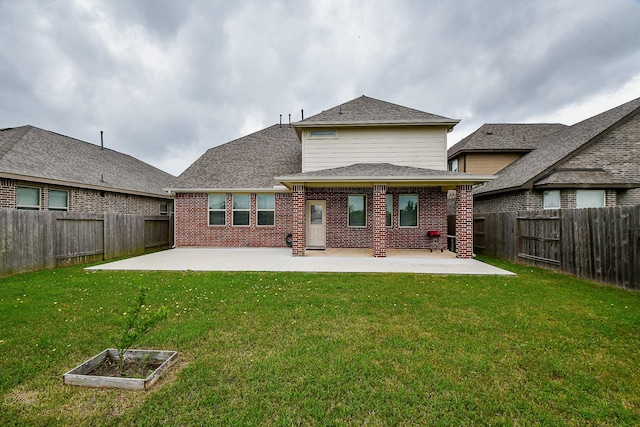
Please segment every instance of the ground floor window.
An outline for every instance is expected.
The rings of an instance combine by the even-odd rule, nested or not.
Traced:
[[[33,210],[40,210],[40,189],[36,187],[25,187],[18,186],[16,189],[16,209]]]
[[[366,227],[366,195],[348,195],[348,227]]]
[[[549,190],[543,192],[543,205],[544,209],[560,209],[560,190]]]
[[[605,207],[605,190],[577,190],[576,195],[576,208],[590,208]]]
[[[209,194],[209,225],[214,226],[224,226],[226,218],[226,194]]]
[[[234,194],[232,197],[233,219],[233,226],[248,226],[250,219],[250,199],[251,199],[249,194]]]
[[[257,226],[271,226],[275,225],[275,194],[257,194]]]
[[[418,195],[399,195],[399,223],[400,227],[418,227]]]
[[[387,194],[386,197],[386,226],[391,228],[392,224],[393,200],[393,195],[391,194]]]
[[[48,194],[49,200],[49,210],[64,211],[68,211],[68,195],[69,195],[68,191],[60,190],[49,190]]]

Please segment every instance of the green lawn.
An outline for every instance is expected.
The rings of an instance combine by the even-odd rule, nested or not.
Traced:
[[[436,276],[411,274],[360,274],[149,272],[86,272],[76,267],[0,278],[0,425],[313,425],[324,426],[337,425],[640,425],[640,293],[607,287],[538,269],[490,260],[487,261],[517,273],[517,277]],[[129,308],[140,284],[148,285],[150,309],[166,304],[170,317],[144,337],[140,347],[180,351],[180,361],[152,391],[144,392],[62,386],[63,373],[109,346],[118,321]]]

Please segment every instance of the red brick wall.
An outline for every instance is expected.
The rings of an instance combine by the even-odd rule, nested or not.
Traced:
[[[471,185],[459,185],[456,189],[456,254],[457,258],[473,258],[473,198]]]
[[[226,224],[222,226],[208,226],[208,195],[204,193],[191,194],[179,193],[175,199],[175,214],[176,246],[245,247],[286,247],[285,236],[292,231],[293,213],[292,209],[291,194],[285,193],[275,193],[275,226],[257,226],[256,213],[256,194],[251,194],[250,226],[232,226],[232,194],[227,192],[226,215]]]
[[[375,185],[373,191],[373,255],[376,257],[385,257],[387,244],[386,234],[386,185]]]
[[[276,193],[275,227],[257,227],[255,216],[255,194],[252,194],[252,202],[250,226],[231,226],[231,193],[227,194],[227,220],[225,226],[208,226],[208,195],[203,193],[193,194],[177,194],[175,200],[176,228],[176,245],[181,246],[247,247],[286,247],[285,237],[289,232],[293,234],[294,255],[304,255],[305,242],[303,233],[305,221],[306,200],[325,200],[327,207],[327,248],[373,248],[373,188],[305,188],[300,185],[298,196],[294,193]],[[393,195],[393,220],[392,227],[385,227],[386,231],[387,248],[429,248],[433,245],[437,249],[446,247],[446,193],[441,192],[439,188],[387,188],[387,192]],[[398,194],[418,194],[419,204],[418,210],[419,226],[414,228],[400,228],[398,216]],[[349,194],[367,194],[367,228],[348,227],[347,205]],[[429,230],[441,231],[441,237],[432,240],[426,237]],[[294,210],[300,213],[298,228],[294,224],[296,223]]]

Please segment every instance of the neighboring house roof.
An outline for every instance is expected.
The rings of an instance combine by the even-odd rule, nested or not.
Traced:
[[[171,191],[176,192],[191,192],[200,190],[223,189],[272,189],[280,184],[274,179],[275,175],[300,173],[301,169],[302,147],[292,126],[276,124],[260,131],[224,144],[212,148],[207,151],[178,177]]]
[[[459,120],[449,118],[421,111],[372,98],[363,96],[347,102],[300,121],[293,123],[293,127],[300,128],[306,127],[347,126],[396,125],[429,125],[444,125],[451,128],[457,124]]]
[[[448,158],[451,159],[461,153],[466,152],[528,152],[537,148],[541,137],[545,136],[566,128],[566,125],[556,123],[552,124],[484,124],[474,132],[451,147],[448,151]]]
[[[542,138],[537,149],[525,155],[500,171],[496,180],[487,183],[474,189],[474,193],[479,195],[524,188],[530,188],[540,180],[553,172],[564,161],[571,157],[575,152],[596,139],[619,123],[640,111],[640,98],[631,101]]]
[[[559,168],[547,176],[535,182],[535,186],[539,188],[563,188],[570,187],[577,188],[581,187],[596,188],[625,188],[634,187],[635,182],[626,178],[614,175],[609,172],[602,169],[563,169]]]
[[[175,177],[133,157],[116,151],[32,126],[24,126],[15,128],[0,129],[0,176],[14,179],[85,188],[159,197],[168,197],[168,193],[162,189],[169,185]]]
[[[340,182],[354,184],[371,184],[378,183],[412,185],[426,184],[431,185],[445,185],[472,184],[488,181],[496,177],[492,175],[476,175],[463,173],[395,165],[387,163],[360,163],[347,166],[276,177],[276,179],[289,187],[295,183],[313,183],[324,184],[334,182]]]

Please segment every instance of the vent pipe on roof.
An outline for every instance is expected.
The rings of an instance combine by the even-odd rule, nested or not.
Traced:
[[[291,115],[289,112],[289,128],[291,128]]]
[[[280,122],[279,127],[282,128],[282,114],[280,114]]]
[[[101,150],[105,149],[104,148],[103,133],[102,129],[100,132],[101,144]]]
[[[342,112],[341,105],[339,108],[339,115],[344,114]]]
[[[304,111],[305,110],[301,109],[301,120],[304,120]]]

